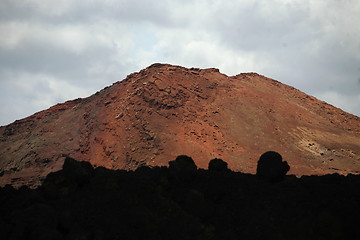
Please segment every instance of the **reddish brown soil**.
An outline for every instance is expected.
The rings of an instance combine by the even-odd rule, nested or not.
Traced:
[[[291,87],[255,73],[245,73],[230,77],[220,73],[217,69],[191,69],[163,64],[154,64],[140,72],[129,75],[125,80],[118,82],[87,98],[70,101],[60,104],[21,120],[0,128],[0,171],[3,175],[0,179],[0,186],[9,183],[18,186],[25,183],[34,186],[38,185],[41,179],[50,172],[61,169],[65,154],[79,160],[89,161],[95,166],[103,166],[113,169],[134,169],[142,165],[166,165],[177,156],[182,154],[191,155],[199,168],[206,168],[209,160],[216,157],[224,159],[232,170],[255,174],[257,160],[262,153],[271,150],[279,152],[291,167],[289,174],[304,175],[334,173],[360,173],[360,118],[343,111]]]

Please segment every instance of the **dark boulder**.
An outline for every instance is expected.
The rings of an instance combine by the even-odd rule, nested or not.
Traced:
[[[78,183],[76,184],[82,185],[86,184],[93,176],[94,174],[94,170],[92,166],[89,162],[82,161],[82,162],[77,161],[72,158],[68,157],[67,156],[64,162],[63,169],[63,170],[66,176],[73,179]]]
[[[94,170],[92,166],[89,162],[80,162],[73,159],[67,156],[63,165],[63,169],[57,172],[50,173],[46,178],[43,183],[42,188],[45,197],[52,199],[56,199],[60,198],[65,197],[74,192],[77,188],[87,184],[94,175]]]
[[[185,155],[181,155],[177,157],[176,160],[172,161],[169,162],[169,169],[174,170],[181,172],[195,172],[197,169],[197,167],[195,163],[191,157]]]
[[[228,167],[228,166],[227,162],[226,162],[221,159],[215,158],[216,159],[212,159],[209,163],[208,168],[209,171],[220,172],[224,172],[229,170]]]
[[[290,167],[286,161],[282,161],[282,156],[278,153],[273,151],[269,151],[263,154],[262,154],[258,162],[256,174],[257,176],[265,179],[271,181],[281,181],[289,170],[290,170]]]

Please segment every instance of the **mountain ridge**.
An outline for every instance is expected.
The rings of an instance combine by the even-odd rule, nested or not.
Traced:
[[[49,173],[60,169],[65,155],[84,161],[88,161],[95,166],[102,166],[112,169],[120,169],[133,170],[140,166],[165,166],[178,155],[186,154],[193,157],[199,168],[207,168],[207,159],[221,158],[227,162],[231,170],[254,173],[259,155],[269,150],[280,152],[292,167],[290,174],[303,175],[337,173],[343,174],[360,172],[360,118],[345,112],[289,86],[256,73],[243,73],[229,77],[214,68],[205,69],[180,67],[167,64],[154,64],[138,72],[130,74],[122,81],[117,82],[86,98],[72,100],[52,107],[6,126],[0,127],[0,171],[4,175],[0,180],[0,184],[13,183],[39,184],[39,180]]]

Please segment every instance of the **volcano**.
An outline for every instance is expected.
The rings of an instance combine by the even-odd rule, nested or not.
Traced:
[[[102,166],[112,169],[134,170],[140,166],[166,166],[179,155],[187,155],[192,157],[199,168],[207,168],[210,159],[220,158],[227,162],[231,170],[254,174],[259,156],[269,150],[279,152],[291,167],[289,174],[299,175],[321,175],[333,173],[346,174],[360,172],[360,118],[328,104],[287,85],[255,73],[244,73],[234,76],[228,76],[213,68],[208,69],[188,68],[166,64],[154,64],[143,70],[129,75],[124,79],[86,98],[73,100],[62,103],[6,126],[0,127],[0,185],[11,184],[15,186],[38,186],[47,174],[61,169],[65,158],[69,156],[80,161],[88,161],[94,166]]]

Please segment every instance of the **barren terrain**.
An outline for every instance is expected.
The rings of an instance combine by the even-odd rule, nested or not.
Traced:
[[[302,175],[322,175],[330,173],[348,174],[360,172],[360,118],[345,112],[289,86],[255,73],[244,73],[234,76],[227,76],[214,69],[187,68],[165,64],[155,64],[137,73],[130,74],[127,78],[88,97],[65,102],[0,128],[0,186],[10,183],[16,186],[22,185],[37,186],[48,173],[60,170],[66,155],[78,160],[90,162],[94,166],[102,166],[112,169],[134,170],[140,166],[167,166],[169,161],[182,154],[192,156],[198,168],[207,168],[209,159],[220,158],[227,162],[231,170],[255,174],[257,160],[262,153],[271,150],[279,152],[291,167],[289,174]]]

